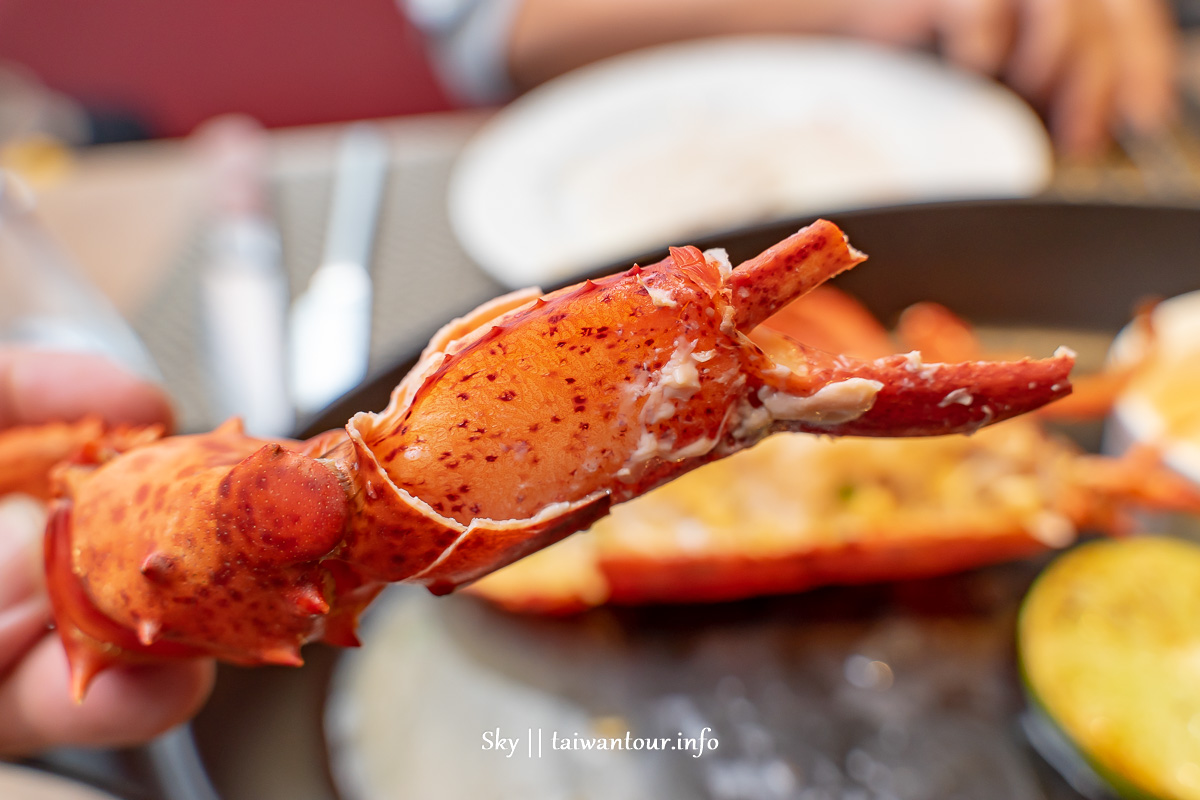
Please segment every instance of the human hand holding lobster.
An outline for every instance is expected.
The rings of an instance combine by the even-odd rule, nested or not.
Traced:
[[[151,665],[132,665],[110,671],[97,680],[84,703],[71,700],[69,672],[58,637],[49,629],[51,610],[44,586],[42,551],[44,513],[34,502],[11,498],[0,502],[0,754],[20,755],[63,744],[114,746],[145,740],[191,716],[207,696],[213,679],[213,663],[206,659],[181,660]],[[99,357],[48,353],[16,348],[0,348],[0,428],[95,416],[110,424],[169,424],[172,415],[165,395],[155,386],[142,382]]]

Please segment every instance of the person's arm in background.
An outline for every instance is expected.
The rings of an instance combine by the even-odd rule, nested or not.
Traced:
[[[424,26],[435,35],[453,31],[439,58],[475,87],[485,86],[480,76],[494,76],[483,92],[468,90],[469,99],[495,102],[506,85],[523,91],[576,67],[626,50],[678,40],[723,34],[790,32],[848,36],[912,46],[936,45],[950,61],[1003,79],[1044,112],[1056,141],[1066,152],[1087,155],[1102,149],[1111,135],[1127,127],[1139,133],[1152,133],[1172,120],[1176,103],[1175,74],[1178,48],[1176,27],[1164,0],[449,0],[406,0],[411,16],[421,24],[421,8],[454,9],[443,16],[442,26]]]
[[[72,702],[64,648],[50,627],[50,610],[43,583],[41,514],[34,504],[0,500],[0,755],[24,755],[58,745],[120,746],[144,741],[195,714],[209,693],[215,671],[211,660],[195,660],[113,669],[97,677],[82,705]],[[162,391],[98,357],[0,347],[0,427],[97,415],[112,423],[171,423],[170,405]]]

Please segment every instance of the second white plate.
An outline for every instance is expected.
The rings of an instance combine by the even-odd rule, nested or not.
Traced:
[[[624,55],[568,74],[527,94],[497,114],[464,150],[450,185],[450,217],[463,246],[482,267],[508,286],[553,283],[612,260],[700,235],[788,216],[910,201],[1022,196],[1039,192],[1050,178],[1051,146],[1039,119],[1017,96],[992,81],[950,69],[933,57],[842,40],[786,37],[741,37],[683,43]]]

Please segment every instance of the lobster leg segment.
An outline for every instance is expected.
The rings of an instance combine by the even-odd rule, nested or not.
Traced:
[[[972,432],[983,426],[1031,411],[1070,393],[1074,353],[1063,347],[1049,359],[1004,362],[924,363],[918,352],[869,360],[860,360],[819,352],[790,341],[772,331],[759,328],[751,337],[775,363],[774,368],[760,367],[768,382],[757,392],[758,410],[747,413],[748,418],[758,413],[757,428],[859,436],[925,436]]]
[[[99,463],[77,463],[66,468],[60,479],[72,492],[53,515],[47,537],[48,582],[78,685],[84,686],[97,661],[116,652],[119,658],[209,654],[240,663],[300,664],[299,646],[311,637],[337,599],[319,562],[343,541],[348,509],[341,476],[327,464],[276,444],[245,436],[238,426],[226,426],[208,435],[166,438]]]
[[[973,432],[986,425],[1015,417],[1070,394],[1069,374],[1074,364],[1074,354],[1064,349],[1049,359],[1008,362],[972,362],[957,364],[920,364],[910,355],[876,360],[852,370],[857,377],[880,382],[882,387],[872,408],[858,418],[827,432],[839,435],[872,436],[923,436]]]
[[[738,330],[749,331],[793,301],[838,274],[866,260],[867,256],[849,245],[844,234],[833,224],[823,220],[818,221],[739,266],[729,278],[731,300],[736,309],[735,323]]]
[[[81,581],[74,574],[72,562],[72,510],[70,501],[59,501],[49,516],[45,541],[45,555],[47,570],[47,586],[57,625],[70,664],[72,695],[76,702],[81,702],[91,680],[106,668],[118,663],[151,659],[203,655],[205,650],[170,642],[141,642],[134,629],[115,621],[96,607]]]

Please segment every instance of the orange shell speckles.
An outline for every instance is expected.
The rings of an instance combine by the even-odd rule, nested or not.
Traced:
[[[818,222],[733,270],[721,254],[676,247],[664,261],[542,296],[531,290],[499,298],[441,330],[381,414],[357,414],[345,428],[305,443],[252,440],[233,423],[206,435],[168,438],[127,448],[100,448],[60,472],[60,497],[47,537],[50,590],[81,694],[92,674],[114,660],[208,654],[241,663],[299,663],[299,646],[316,638],[351,645],[356,616],[387,581],[413,581],[446,592],[590,525],[616,504],[782,429],[862,435],[927,435],[967,431],[1035,408],[1069,392],[1070,356],[1008,363],[923,364],[913,355],[862,361],[818,353],[755,327],[788,302],[864,259],[831,223]]]

